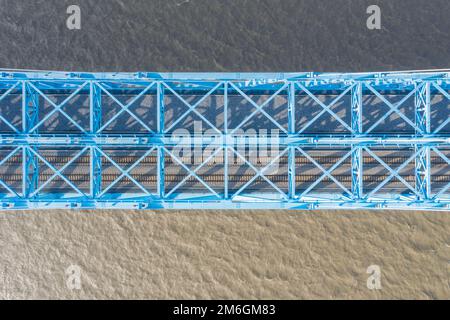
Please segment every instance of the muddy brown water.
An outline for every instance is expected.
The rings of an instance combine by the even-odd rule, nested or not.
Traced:
[[[287,299],[380,298],[450,299],[449,281],[450,269],[450,238],[449,234],[450,216],[443,212],[356,211],[325,211],[317,212],[293,211],[158,211],[156,215],[151,211],[55,211],[0,212],[0,234],[1,298],[185,298],[262,299],[283,298]],[[372,265],[379,265],[381,272],[381,290],[368,290],[366,269]],[[80,269],[81,289],[71,290],[69,273],[73,264]]]

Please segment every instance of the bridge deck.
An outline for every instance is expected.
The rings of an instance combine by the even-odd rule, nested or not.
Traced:
[[[67,73],[5,71],[0,76],[0,207],[7,209],[42,208],[230,208],[355,208],[448,209],[450,205],[450,81],[447,72],[328,74],[301,73],[247,74]]]

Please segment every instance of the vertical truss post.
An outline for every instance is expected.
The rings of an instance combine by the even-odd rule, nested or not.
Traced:
[[[363,165],[362,146],[352,146],[353,150],[352,155],[352,192],[354,199],[361,199],[363,196]],[[353,86],[351,93],[351,120],[352,126],[353,136],[358,136],[363,133],[362,118],[362,83],[358,82]]]
[[[30,194],[34,192],[38,188],[39,182],[39,165],[37,156],[29,149],[35,147],[23,146],[22,149],[22,159],[23,157],[22,168],[23,174],[22,193],[25,198],[29,198]]]
[[[22,193],[25,198],[28,198],[31,193],[38,188],[39,182],[39,165],[37,156],[29,149],[32,148],[37,152],[37,147],[33,146],[22,146]],[[32,90],[27,81],[22,81],[22,125],[23,133],[26,134],[38,133],[37,129],[33,132],[29,131],[38,123],[39,111],[39,94],[33,90]]]
[[[92,146],[90,148],[90,158],[91,162],[90,173],[90,180],[91,186],[90,184],[91,196],[92,198],[96,198],[101,192],[102,176],[102,158],[100,153],[97,148],[98,147]]]
[[[295,164],[296,166],[295,159],[295,147],[289,144],[288,157],[288,195],[291,200],[295,198],[296,171]],[[294,135],[295,133],[295,82],[289,82],[288,87],[288,92],[287,96],[288,102],[288,135]]]
[[[224,199],[228,199],[229,197],[229,183],[228,174],[229,160],[229,156],[228,154],[229,150],[227,145],[227,141],[224,141],[223,151],[224,153]],[[227,139],[228,133],[228,86],[229,86],[228,82],[225,82],[224,85],[224,139]]]
[[[164,150],[162,145],[159,145],[157,151],[158,151],[157,162],[157,192],[161,200],[165,197],[165,155]],[[161,82],[158,82],[157,85],[157,132],[160,137],[164,136],[165,132],[165,119],[164,114],[165,116],[164,99],[164,88]]]
[[[96,84],[93,80],[90,83],[90,111],[91,115],[90,120],[90,128],[91,134],[96,134],[99,129],[101,128],[102,114],[102,105],[101,107],[102,100],[102,96],[101,90]]]
[[[36,92],[29,86],[27,81],[22,81],[22,119],[23,133],[26,134],[38,133],[38,129],[34,130],[34,132],[30,132],[30,128],[31,129],[38,123],[39,109],[39,94]]]
[[[426,200],[430,199],[431,193],[431,175],[430,171],[431,167],[431,147],[427,145],[421,146],[416,144],[415,151],[417,154],[415,161],[415,184],[416,190],[420,195],[421,200]],[[416,91],[415,96],[415,108],[416,130],[416,136],[426,136],[431,134],[431,122],[430,118],[431,100],[431,96],[430,92],[431,88],[431,83],[427,81],[423,86]]]
[[[102,157],[97,147],[95,146],[90,146],[90,187],[91,197],[95,198],[101,193],[102,179]],[[101,90],[92,80],[90,83],[90,134],[95,135],[101,127],[102,103]]]

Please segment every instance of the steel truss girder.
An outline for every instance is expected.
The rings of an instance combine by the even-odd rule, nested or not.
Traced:
[[[9,150],[0,162],[0,168],[17,155],[21,156],[22,187],[20,191],[15,190],[0,176],[0,188],[6,189],[6,194],[0,193],[0,208],[11,209],[55,208],[193,208],[333,209],[382,208],[438,210],[448,210],[450,206],[449,183],[438,191],[433,190],[431,153],[435,152],[450,168],[450,160],[444,151],[450,150],[450,136],[442,130],[450,121],[445,119],[436,129],[431,126],[432,94],[439,94],[450,102],[450,75],[444,72],[336,74],[301,73],[297,74],[189,74],[119,73],[115,74],[14,72],[0,74],[0,111],[2,100],[10,94],[22,95],[22,128],[17,128],[0,112],[0,122],[5,123],[10,132],[0,132],[0,149]],[[180,143],[170,132],[190,114],[196,114],[214,133],[203,134],[192,133],[188,145],[204,148],[211,147],[216,151],[191,170],[170,149]],[[244,135],[238,132],[244,124],[250,123],[259,114],[282,132],[273,137],[279,141],[278,152],[265,166],[258,168],[239,151],[241,147],[267,147],[272,135]],[[131,176],[131,171],[141,165],[143,159],[151,154],[156,156],[156,191],[151,191]],[[219,153],[223,152],[223,185],[219,190],[210,186],[197,172]],[[68,101],[82,93],[89,95],[89,127],[83,127],[65,111]],[[89,158],[89,192],[85,192],[70,180],[65,170],[83,155]],[[130,109],[144,95],[154,95],[157,101],[156,128],[152,128]],[[388,171],[388,177],[369,191],[364,190],[364,153]],[[237,157],[254,172],[254,176],[232,192],[229,180],[230,157]],[[364,98],[368,94],[378,97],[390,110],[370,126],[364,126]],[[223,122],[221,127],[207,119],[197,107],[213,95],[223,96]],[[414,129],[414,134],[374,134],[374,129],[392,113]],[[304,173],[296,165],[298,155],[304,156],[321,173],[321,177],[301,191],[296,179]],[[126,114],[145,129],[145,133],[129,132],[114,134],[104,130],[122,114]],[[346,133],[304,134],[306,129],[319,121],[323,115],[329,116],[345,128]],[[238,96],[255,108],[232,127],[230,123],[229,95]],[[299,128],[297,116],[302,107],[296,99],[299,94],[307,95],[322,110]],[[54,113],[65,118],[80,132],[54,133],[44,132],[43,125]],[[107,153],[108,148],[121,148],[125,150],[144,150],[143,156],[126,166],[119,165]],[[412,150],[412,156],[395,168],[390,167],[374,150]],[[282,188],[264,173],[282,158],[287,158],[287,188]],[[188,173],[175,187],[168,190],[166,183],[166,162],[169,157]],[[57,168],[43,157],[39,150],[78,150],[62,167]],[[323,150],[342,150],[346,155],[327,168],[314,158],[310,151]],[[186,108],[171,125],[166,126],[166,99],[169,95],[178,99]],[[125,176],[142,192],[109,196],[110,190]],[[286,100],[286,118],[285,125],[268,112],[269,104],[279,97]],[[72,192],[44,195],[40,192],[58,176],[71,187]],[[201,194],[177,192],[192,177],[204,186],[209,193]],[[380,192],[384,186],[395,178],[408,189],[409,193],[389,195]],[[352,100],[348,108],[352,120],[348,123],[333,108],[346,95]],[[334,174],[350,159],[351,185],[347,188]],[[103,119],[104,106],[102,96],[116,102],[120,109],[112,118]],[[120,176],[106,186],[103,180],[105,162],[116,168]],[[315,188],[326,178],[339,187],[340,192],[316,193]],[[247,188],[257,179],[263,179],[272,190],[249,194]],[[414,97],[415,120],[410,119],[399,110],[410,97]],[[414,185],[403,178],[401,171],[414,162]],[[39,101],[46,101],[52,108],[51,112],[40,118]],[[391,103],[384,96],[385,92],[404,95],[398,103]],[[50,93],[63,93],[68,96],[59,104],[47,97]],[[44,182],[39,171],[43,164],[53,172]],[[202,96],[196,103],[187,102],[182,96],[190,93]],[[249,96],[265,94],[269,98],[262,104],[255,103]],[[135,97],[123,104],[115,95],[127,92]],[[318,98],[321,93],[335,96],[331,103],[325,104]]]
[[[362,147],[357,143],[353,145],[351,158],[352,160],[352,185],[351,183],[353,198],[357,200],[363,198],[363,168]],[[352,131],[355,136],[360,136],[363,132],[362,98],[362,94],[363,84],[359,83],[352,87],[351,98],[351,115]]]
[[[157,134],[149,136],[133,135],[124,136],[120,135],[107,134],[103,135],[84,136],[72,135],[63,136],[45,135],[36,136],[32,135],[0,135],[0,146],[31,145],[38,146],[43,145],[52,147],[73,146],[98,146],[113,147],[117,146],[136,147],[167,146],[181,145],[212,146],[218,147],[223,146],[258,146],[262,138],[256,135],[232,135],[228,134],[214,135],[192,135],[189,142],[180,141],[178,137]],[[263,138],[268,141],[272,137],[276,137],[278,139],[280,146],[349,146],[353,145],[366,146],[397,146],[405,147],[409,146],[413,147],[417,145],[422,146],[440,146],[444,147],[450,145],[450,137],[436,137],[432,136],[426,137],[368,137],[362,136],[358,137],[346,136],[325,137],[323,136],[312,137],[295,135],[289,136],[269,136]]]
[[[416,146],[415,149],[417,155],[415,161],[415,185],[419,200],[427,200],[431,198],[431,150],[430,146]],[[416,90],[415,99],[416,136],[422,134],[427,136],[431,134],[431,82],[426,82]]]

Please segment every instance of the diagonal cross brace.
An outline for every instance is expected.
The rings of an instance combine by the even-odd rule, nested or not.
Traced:
[[[77,192],[82,195],[87,197],[87,195],[78,188],[57,169],[51,164],[43,157],[38,153],[31,148],[30,149],[27,145],[25,148],[32,152],[35,156],[36,156],[54,172],[61,178],[70,186]]]
[[[57,105],[50,99],[40,90],[30,82],[28,84],[41,96],[50,104],[55,108],[50,112],[40,121],[29,130],[29,132],[33,132],[55,113],[59,111],[62,114],[83,133],[87,132],[63,110],[61,109],[64,105],[84,88],[90,81],[86,81],[71,94],[61,103]]]
[[[0,114],[0,121],[2,121],[14,131],[14,132],[18,134],[20,133],[18,129],[14,126]],[[1,101],[17,87],[20,83],[21,82],[17,82],[3,94],[0,97],[0,101]]]
[[[413,160],[414,160],[417,155],[418,151],[417,151],[400,166],[395,170],[394,170],[390,167],[380,158],[369,149],[367,147],[363,147],[363,149],[367,152],[386,169],[391,173],[388,177],[366,196],[365,198],[368,198],[374,194],[386,184],[393,178],[395,177],[398,179],[408,188],[415,194],[420,197],[420,194],[406,181],[400,176],[398,172],[399,172],[404,168]]]
[[[223,84],[224,83],[220,82],[203,96],[199,101],[192,105],[182,98],[178,93],[165,83],[162,84],[170,91],[184,104],[188,107],[188,110],[175,121],[175,122],[171,124],[169,128],[165,130],[165,132],[169,132],[183,119],[191,112],[194,112],[198,116],[214,130],[218,133],[221,134],[220,130],[215,126],[201,114],[195,109],[207,98]]]
[[[60,174],[61,173],[76,160],[89,148],[87,147],[85,147],[60,169],[59,170]],[[44,187],[58,176],[59,175],[55,172],[48,180],[43,183],[40,187],[30,194],[30,197],[32,197],[39,193]]]
[[[259,177],[261,177],[267,182],[278,192],[282,195],[285,200],[287,200],[289,196],[285,193],[268,178],[263,174],[264,171],[269,168],[273,164],[288,151],[288,147],[281,153],[276,157],[266,166],[263,169],[259,170],[254,166],[244,157],[239,153],[232,147],[231,146],[231,150],[248,165],[250,166],[250,168],[256,172],[256,175],[240,188],[236,193],[232,195],[232,199],[238,195],[256,179]]]
[[[401,112],[397,109],[405,102],[419,90],[423,85],[423,83],[407,94],[402,100],[395,104],[392,104],[370,85],[371,84],[365,83],[366,87],[372,92],[384,103],[391,109],[365,132],[367,134],[373,130],[383,121],[393,113],[397,114],[406,122],[413,128],[422,133],[423,133],[421,129],[417,128],[416,124],[407,117]]]
[[[259,105],[255,102],[239,88],[234,84],[231,81],[230,84],[242,97],[253,105],[256,109],[247,117],[235,128],[232,130],[231,134],[232,134],[246,123],[259,112],[260,112],[285,133],[288,133],[286,129],[282,126],[275,120],[267,112],[262,109],[273,100],[277,95],[288,87],[288,83],[284,83],[284,85],[267,99],[263,104]]]
[[[167,193],[167,196],[169,196],[175,191],[182,185],[199,170],[208,162],[220,151],[223,149],[221,148],[219,148],[214,152],[205,160],[197,167],[193,170],[194,171],[189,170],[189,175],[188,175],[174,187],[171,191]]]
[[[149,153],[155,149],[154,146],[149,152],[148,150],[148,154],[142,157],[129,168],[127,170],[123,170],[115,161],[100,149],[97,147],[93,147],[102,155],[121,172],[121,176],[112,183],[112,184],[123,178],[123,176],[125,176],[129,179],[138,187],[145,193],[148,195],[152,194],[147,190],[138,182],[131,176],[130,177],[129,172],[143,160]],[[104,189],[104,191],[100,193],[98,197],[102,196],[107,190],[105,191]],[[108,190],[113,186],[109,185]]]
[[[449,100],[450,100],[450,94],[449,94],[438,85],[435,83],[432,85],[445,97]],[[433,134],[437,134],[438,133],[449,123],[450,123],[450,117],[448,117],[433,133]]]
[[[21,147],[19,146],[11,152],[4,158],[0,161],[0,167],[10,159],[17,151],[21,149]],[[9,187],[1,178],[0,180],[0,185],[2,185],[6,190],[12,194],[18,196],[16,197],[20,197],[17,192],[16,192]]]
[[[352,196],[352,193],[336,179],[334,177],[331,173],[332,172],[339,167],[341,163],[345,161],[352,153],[355,149],[356,147],[353,148],[329,169],[327,170],[324,168],[305,152],[300,148],[298,146],[296,149],[299,151],[306,157],[318,168],[323,172],[323,175],[318,179],[310,186],[300,195],[300,198],[304,196],[309,193],[312,189],[326,177],[328,177],[331,179],[342,189],[350,196]]]
[[[447,157],[439,150],[435,147],[430,148],[435,152],[449,165],[450,165],[450,159]],[[450,189],[450,183],[448,183],[444,188],[439,191],[433,198],[433,200],[435,200],[437,199],[449,189]]]
[[[163,150],[167,152],[172,158],[188,172],[201,183],[212,193],[217,197],[220,199],[221,198],[219,194],[214,190],[202,179],[194,172],[188,168],[185,164],[169,151],[167,148],[163,147]]]
[[[117,179],[116,179],[106,188],[97,196],[100,197],[104,195],[104,194],[116,184],[124,177],[127,176],[129,179],[129,174],[136,166],[140,164],[140,162],[144,160],[148,155],[156,149],[156,147],[153,147],[149,150],[142,156],[132,165],[127,169],[123,171],[122,169],[121,174]],[[137,183],[137,186],[141,188],[141,189],[144,187]],[[134,180],[133,183],[135,183]],[[147,194],[149,194],[148,191]]]
[[[138,117],[132,112],[129,109],[134,103],[154,86],[156,82],[151,83],[141,92],[135,97],[126,105],[122,104],[120,101],[98,82],[93,85],[98,86],[101,90],[107,94],[110,98],[120,106],[122,110],[121,110],[110,119],[102,126],[95,133],[99,133],[102,131],[111,123],[124,112],[126,112],[132,117],[148,131],[152,133],[154,132]]]
[[[326,105],[322,102],[313,94],[305,87],[301,83],[297,83],[300,89],[304,91],[309,96],[318,104],[324,109],[307,123],[299,132],[299,134],[303,132],[311,125],[321,116],[326,112],[327,112],[335,119],[340,123],[348,130],[351,132],[354,132],[351,127],[331,110],[331,107],[336,103],[351,90],[357,85],[355,84],[349,87],[345,90],[328,105]]]

